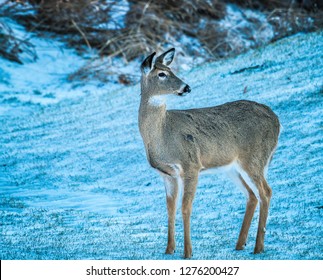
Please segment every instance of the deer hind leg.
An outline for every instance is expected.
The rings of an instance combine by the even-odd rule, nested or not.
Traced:
[[[260,181],[257,186],[258,186],[260,201],[260,211],[258,229],[257,233],[256,244],[254,250],[254,254],[260,253],[264,251],[264,237],[266,229],[266,222],[267,220],[270,201],[272,195],[272,191],[264,177],[260,179]]]
[[[264,237],[266,229],[266,223],[268,215],[269,206],[272,192],[264,177],[264,170],[260,168],[256,165],[250,165],[246,165],[239,170],[242,178],[245,182],[249,186],[253,193],[258,199],[260,203],[260,209],[258,227],[256,243],[254,250],[254,254],[260,253],[264,251]]]
[[[190,233],[190,216],[191,218],[193,200],[195,195],[198,179],[198,172],[191,171],[193,172],[188,172],[183,175],[184,190],[182,202],[182,212],[184,228],[184,258],[191,258],[192,256],[192,247]]]
[[[236,250],[243,250],[247,240],[249,230],[251,223],[257,204],[258,201],[253,191],[252,190],[245,181],[239,173],[237,180],[238,178],[240,184],[243,188],[245,195],[246,193],[247,199],[246,209],[238,240],[236,246]]]
[[[166,193],[167,208],[168,216],[168,241],[166,250],[165,254],[173,254],[175,251],[175,225],[176,209],[176,205],[178,193],[178,179],[167,175],[163,176],[164,180],[165,187]]]
[[[268,214],[270,201],[272,193],[271,189],[264,178],[263,174],[259,175],[248,171],[250,183],[248,182],[249,185],[257,196],[260,203],[259,220],[256,240],[256,244],[254,250],[254,254],[260,253],[264,251],[264,237],[266,229],[266,225]]]

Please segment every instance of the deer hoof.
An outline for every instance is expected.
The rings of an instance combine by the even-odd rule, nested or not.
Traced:
[[[254,254],[257,254],[265,252],[264,251],[264,247],[263,246],[261,247],[257,248],[259,247],[255,247],[254,252]]]
[[[239,250],[244,250],[246,245],[246,244],[243,245],[237,244],[235,248],[236,250],[241,251]]]
[[[192,258],[193,254],[191,250],[190,252],[185,252],[184,255],[184,259],[188,259]]]
[[[167,248],[165,254],[167,254],[171,255],[175,253],[175,249],[171,249]]]

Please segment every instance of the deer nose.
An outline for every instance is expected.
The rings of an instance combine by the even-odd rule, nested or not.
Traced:
[[[187,93],[191,92],[191,89],[189,85],[187,85],[184,87],[184,91],[182,92],[186,93],[187,91]]]

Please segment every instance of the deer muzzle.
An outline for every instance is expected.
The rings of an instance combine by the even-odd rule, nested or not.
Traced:
[[[178,95],[182,96],[186,94],[186,93],[190,93],[191,91],[191,90],[190,86],[186,84],[185,87],[184,87],[182,92],[178,93]]]

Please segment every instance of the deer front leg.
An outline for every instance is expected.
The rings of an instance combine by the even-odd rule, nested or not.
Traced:
[[[182,203],[182,212],[184,227],[184,258],[191,258],[192,256],[192,247],[190,233],[190,219],[192,211],[192,205],[196,190],[197,183],[198,179],[198,174],[193,172],[188,174],[184,174],[183,179],[184,187],[184,191]]]
[[[176,209],[176,205],[178,193],[178,183],[176,178],[169,176],[162,176],[164,177],[164,181],[166,193],[167,208],[168,214],[168,241],[166,250],[165,254],[173,254],[175,251],[175,225]]]

